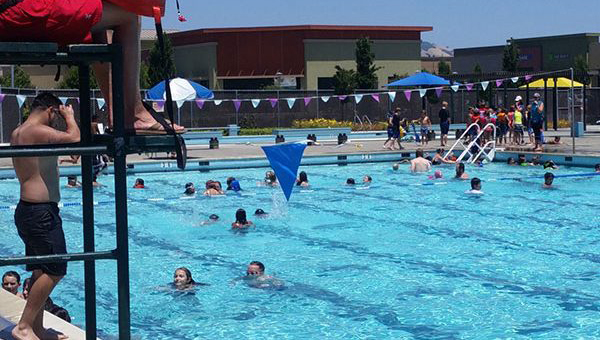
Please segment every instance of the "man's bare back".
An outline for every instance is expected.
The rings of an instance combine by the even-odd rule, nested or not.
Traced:
[[[426,159],[422,157],[418,157],[412,160],[411,161],[411,166],[410,168],[412,172],[426,172],[430,170],[431,168],[431,162]]]
[[[51,202],[59,202],[60,198],[58,165],[56,156],[48,157],[27,157],[13,158],[13,165],[21,186],[21,191],[20,198],[25,201],[32,203]],[[49,126],[51,118],[47,117],[43,114],[32,116],[25,122],[14,130],[11,136],[11,145],[29,145],[63,143],[71,143],[79,141],[79,130],[75,122],[73,115],[73,111],[71,106],[60,106],[59,112],[64,117],[67,122],[67,132],[63,132],[55,129]]]

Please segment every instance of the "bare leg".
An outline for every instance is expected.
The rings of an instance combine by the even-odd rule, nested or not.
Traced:
[[[123,81],[125,120],[126,128],[143,129],[148,129],[157,122],[154,119],[146,109],[142,106],[139,83],[140,63],[141,54],[140,49],[140,20],[138,16],[109,3],[103,1],[103,11],[102,20],[91,29],[95,37],[108,29],[114,30],[113,41],[122,45],[124,74]],[[99,79],[103,93],[110,87],[110,77],[102,72],[108,72],[108,67],[96,67],[95,71],[100,72]],[[179,130],[184,129],[176,124],[174,129]],[[112,112],[111,107],[109,112]]]
[[[43,307],[48,297],[56,285],[62,277],[58,276],[52,276],[41,272],[41,270],[35,270],[32,276],[33,283],[26,304],[19,322],[12,332],[12,336],[17,340],[28,339],[34,339],[34,340],[51,338],[58,339],[65,339],[65,336],[48,334],[43,327]]]

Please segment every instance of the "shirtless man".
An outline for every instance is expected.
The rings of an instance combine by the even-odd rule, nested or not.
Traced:
[[[423,150],[421,149],[417,149],[416,152],[416,158],[412,160],[411,161],[410,169],[412,173],[417,172],[426,172],[430,170],[431,168],[431,162],[424,158],[423,155]]]
[[[60,198],[58,165],[56,155],[46,157],[23,157],[13,158],[13,165],[20,183],[20,200],[17,206],[14,217],[18,232],[24,243],[27,256],[59,254],[66,254],[66,245],[58,205]],[[74,143],[80,141],[80,132],[71,106],[64,106],[57,97],[49,93],[41,93],[34,99],[28,119],[13,131],[11,138],[11,145],[16,146],[25,145]],[[43,327],[43,307],[51,291],[66,273],[67,263],[31,264],[26,266],[27,271],[33,271],[32,277],[33,283],[20,320],[12,332],[14,339],[44,339],[51,338],[65,339],[63,335],[50,334]],[[59,116],[63,116],[67,127],[65,133],[51,127]]]

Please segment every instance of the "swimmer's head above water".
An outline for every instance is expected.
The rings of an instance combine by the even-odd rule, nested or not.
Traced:
[[[481,191],[481,180],[478,178],[476,177],[471,180],[471,190]]]
[[[182,289],[189,288],[190,286],[195,284],[195,282],[192,277],[191,271],[187,268],[185,267],[181,267],[176,269],[173,278],[173,285],[178,289]]]
[[[246,275],[249,276],[260,276],[264,275],[265,268],[264,264],[259,261],[251,261],[247,268]]]

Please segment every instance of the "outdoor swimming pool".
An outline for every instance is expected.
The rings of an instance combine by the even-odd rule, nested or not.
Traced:
[[[467,197],[468,182],[442,180],[435,185],[416,185],[429,182],[426,175],[410,175],[406,165],[394,173],[389,163],[342,166],[314,166],[300,168],[308,173],[311,188],[296,190],[287,205],[279,188],[256,187],[266,169],[255,169],[130,175],[129,186],[137,176],[145,179],[148,190],[129,190],[132,333],[144,339],[199,339],[272,338],[303,339],[332,338],[407,338],[430,339],[465,338],[600,338],[600,246],[598,200],[600,177],[556,178],[556,190],[541,190],[541,178],[518,181],[488,181],[497,178],[543,175],[542,168],[487,165],[482,168],[466,167],[469,174],[483,179],[483,197]],[[117,334],[117,300],[116,265],[109,261],[98,262],[98,326],[104,339]],[[69,264],[69,273],[52,295],[56,303],[68,309],[75,324],[84,325],[83,264]],[[98,250],[114,249],[113,203],[111,188],[96,191],[96,241]],[[244,190],[242,196],[180,199],[184,184],[190,180],[199,187],[208,179],[224,181],[229,176],[236,176]],[[264,262],[267,272],[285,281],[287,289],[279,291],[253,289],[230,281],[244,273],[247,264],[255,259]],[[0,252],[3,256],[23,254],[23,247],[12,221],[13,210],[0,209]],[[173,271],[182,265],[191,269],[195,280],[211,286],[199,287],[195,295],[180,295],[162,292],[157,288],[171,282]],[[69,251],[82,251],[81,206],[69,206],[61,209]],[[257,227],[244,234],[230,232],[236,209],[245,207]],[[17,180],[0,181],[0,205],[16,204],[18,196]],[[342,185],[349,176],[359,181],[367,173],[375,180],[370,189]],[[63,202],[80,202],[81,191],[63,189]],[[590,169],[564,167],[555,174],[588,173]],[[200,225],[212,212],[221,216],[221,222],[204,226]],[[251,216],[257,207],[271,213],[265,220]],[[442,166],[444,177],[450,177],[454,168]],[[110,187],[112,176],[99,178]]]

